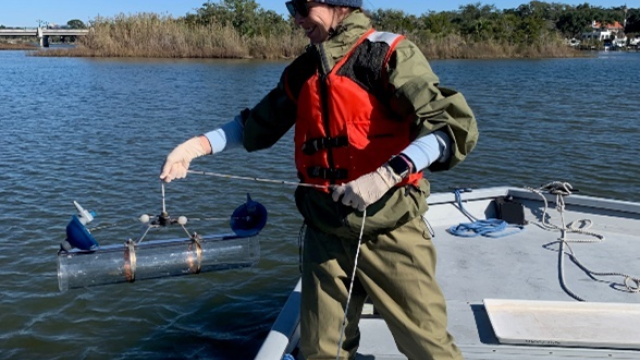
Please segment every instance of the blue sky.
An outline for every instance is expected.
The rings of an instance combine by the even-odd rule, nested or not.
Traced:
[[[99,16],[110,17],[120,13],[131,14],[141,12],[151,12],[176,16],[182,16],[202,6],[207,0],[0,0],[0,25],[36,27],[39,20],[62,25],[73,19],[79,19],[85,22]],[[479,2],[483,4],[495,5],[499,9],[513,8],[529,2],[529,0],[499,0],[489,1],[467,0],[364,0],[364,7],[368,9],[394,9],[401,10],[407,13],[419,15],[432,10],[436,11],[457,10],[459,6]],[[629,7],[640,7],[639,0],[558,0],[553,2],[575,5],[587,2],[593,6],[600,6],[606,8],[622,5],[626,2]],[[284,0],[256,0],[263,9],[285,13]]]

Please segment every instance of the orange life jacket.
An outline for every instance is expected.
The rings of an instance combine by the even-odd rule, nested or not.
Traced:
[[[361,37],[345,57],[339,61],[324,78],[317,71],[304,83],[297,99],[297,115],[295,129],[295,161],[300,180],[305,183],[324,185],[346,183],[376,169],[406,148],[412,140],[410,131],[412,120],[398,118],[369,91],[365,89],[350,77],[338,74],[340,70],[349,60],[356,49],[366,41],[375,42],[385,41],[389,46],[381,62],[383,70],[396,46],[403,36],[384,32],[377,32],[372,29]],[[397,185],[416,184],[422,177],[422,171],[410,175]]]

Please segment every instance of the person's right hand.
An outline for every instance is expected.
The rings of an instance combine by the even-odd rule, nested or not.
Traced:
[[[194,159],[201,156],[206,155],[211,153],[211,148],[206,137],[202,136],[196,136],[177,146],[167,157],[163,165],[160,177],[164,182],[168,183],[175,179],[181,179],[186,177],[190,162]]]

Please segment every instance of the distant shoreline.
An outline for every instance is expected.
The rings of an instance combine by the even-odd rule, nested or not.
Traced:
[[[31,56],[54,57],[114,58],[198,59],[235,59],[282,60],[293,59],[304,52],[304,46],[286,49],[275,47],[269,47],[262,52],[251,47],[235,46],[231,48],[184,48],[177,50],[174,46],[167,49],[150,49],[142,47],[122,48],[115,50],[109,50],[104,48],[96,49],[90,48],[81,44],[73,48],[38,50],[31,52]],[[417,44],[427,59],[432,60],[475,59],[533,59],[556,58],[581,58],[593,56],[591,51],[582,51],[567,47],[549,46],[516,47],[502,46],[494,44],[477,43],[466,46],[461,46],[453,48],[439,44],[429,46]],[[26,50],[33,50],[38,48],[33,47]],[[273,43],[279,43],[272,40]]]
[[[37,46],[28,44],[18,44],[4,43],[0,43],[0,50],[36,50],[40,49]]]
[[[121,15],[114,19],[103,19],[93,22],[91,30],[87,35],[77,37],[77,46],[73,48],[39,50],[29,54],[34,56],[53,57],[147,58],[241,59],[292,59],[303,53],[309,41],[300,29],[284,22],[279,29],[243,31],[228,23],[212,22],[202,24],[173,19],[155,14],[137,14],[133,15]],[[562,38],[556,34],[541,37],[533,42],[500,41],[495,39],[476,39],[472,36],[464,36],[453,33],[435,36],[422,32],[406,33],[407,38],[418,46],[429,60],[454,59],[511,59],[566,58],[589,57],[588,53],[582,52],[563,44]]]

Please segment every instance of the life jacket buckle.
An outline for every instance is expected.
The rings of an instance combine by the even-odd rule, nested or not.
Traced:
[[[314,166],[307,168],[307,174],[309,178],[319,178],[331,180],[342,180],[348,178],[348,169],[335,169],[325,168],[318,166]]]
[[[307,155],[312,155],[321,149],[318,146],[318,140],[320,139],[313,139],[308,141],[303,144],[302,149],[303,153]]]
[[[308,141],[303,144],[302,149],[303,153],[310,156],[314,154],[320,150],[331,148],[348,146],[348,138],[345,136],[342,136],[333,138],[329,137],[315,138]]]

